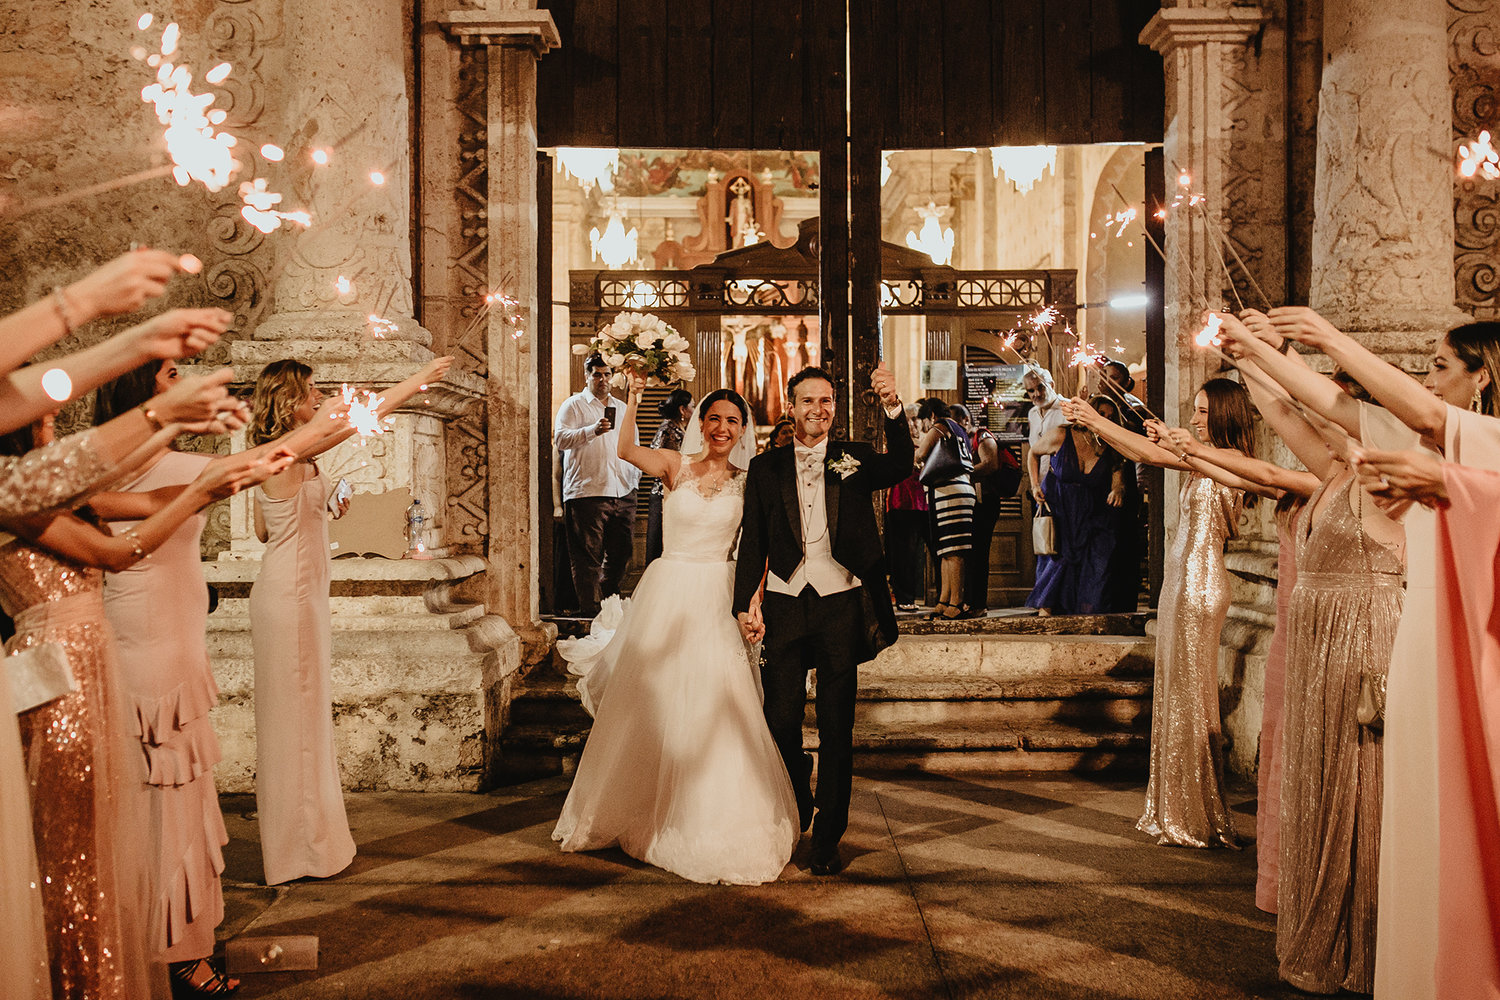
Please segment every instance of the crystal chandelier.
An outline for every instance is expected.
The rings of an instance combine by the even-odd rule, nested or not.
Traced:
[[[619,151],[615,149],[570,147],[557,147],[555,152],[560,169],[581,183],[586,192],[597,186],[603,193],[613,190],[613,179],[619,165]]]
[[[602,260],[608,269],[617,270],[638,260],[638,230],[633,227],[626,233],[617,207],[610,210],[609,220],[602,234],[596,226],[589,233],[592,260]]]
[[[936,265],[947,265],[952,258],[955,238],[953,229],[942,227],[941,222],[943,218],[949,211],[948,207],[938,208],[932,200],[925,208],[917,208],[916,212],[923,220],[919,233],[908,233],[906,237],[907,245],[912,249],[928,254]]]
[[[1029,192],[1045,171],[1056,171],[1057,146],[1022,146],[1018,147],[994,147],[990,149],[994,173],[997,180],[1002,172],[1015,186],[1018,192],[1023,195]]]

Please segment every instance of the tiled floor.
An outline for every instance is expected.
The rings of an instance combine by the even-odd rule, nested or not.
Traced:
[[[361,853],[348,871],[333,879],[262,888],[252,797],[225,797],[230,838],[225,935],[315,934],[321,938],[321,967],[315,972],[247,976],[242,997],[537,998],[773,997],[1032,998],[1235,998],[1299,996],[1275,978],[1273,918],[1253,908],[1254,851],[1195,851],[1155,846],[1132,829],[1143,791],[1138,783],[1103,782],[1070,776],[951,777],[917,774],[857,777],[844,874],[830,879],[807,874],[806,840],[778,883],[753,888],[694,885],[614,852],[562,855],[548,838],[566,791],[566,780],[549,779],[484,795],[351,793],[348,810]],[[1253,802],[1237,795],[1241,829],[1253,829]]]

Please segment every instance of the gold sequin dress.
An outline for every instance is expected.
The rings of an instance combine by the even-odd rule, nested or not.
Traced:
[[[134,1000],[149,995],[139,905],[144,897],[144,872],[135,861],[143,839],[144,767],[138,748],[129,756],[123,704],[116,688],[113,636],[103,612],[100,571],[83,568],[9,536],[0,549],[0,605],[15,619],[17,634],[6,647],[8,652],[46,642],[63,645],[79,689],[20,715],[21,744],[30,780],[32,815],[55,1000]]]
[[[1231,595],[1223,555],[1225,542],[1234,536],[1242,508],[1242,493],[1195,473],[1185,475],[1179,494],[1180,511],[1176,534],[1167,556],[1158,612],[1149,775],[1145,807],[1136,827],[1164,844],[1193,847],[1238,846],[1223,790],[1223,747],[1218,688],[1219,642]]]
[[[1297,522],[1297,579],[1288,614],[1282,760],[1280,868],[1278,897],[1277,952],[1282,978],[1302,990],[1332,994],[1341,988],[1367,993],[1373,990],[1376,929],[1376,901],[1382,794],[1382,741],[1379,733],[1359,724],[1357,714],[1363,672],[1389,663],[1403,607],[1402,557],[1367,534],[1351,501],[1352,476],[1346,473],[1327,482],[1305,507]]]

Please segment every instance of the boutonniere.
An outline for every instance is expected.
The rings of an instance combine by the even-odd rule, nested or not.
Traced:
[[[826,468],[830,471],[837,473],[841,479],[846,479],[857,471],[860,467],[860,462],[847,452],[833,458],[827,459]]]

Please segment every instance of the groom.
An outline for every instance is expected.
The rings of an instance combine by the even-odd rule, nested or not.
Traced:
[[[821,369],[809,367],[790,378],[787,390],[794,430],[794,446],[771,449],[751,461],[747,478],[733,606],[743,635],[751,642],[764,638],[762,676],[765,718],[788,770],[797,799],[803,831],[812,823],[815,803],[810,784],[812,760],[801,748],[807,671],[817,670],[816,716],[819,735],[819,775],[810,872],[830,876],[843,868],[837,845],[847,826],[852,777],[852,739],[858,666],[895,641],[897,630],[871,496],[911,476],[915,452],[892,373],[881,363],[870,380],[886,412],[884,454],[863,442],[829,441],[836,408],[832,378]]]

